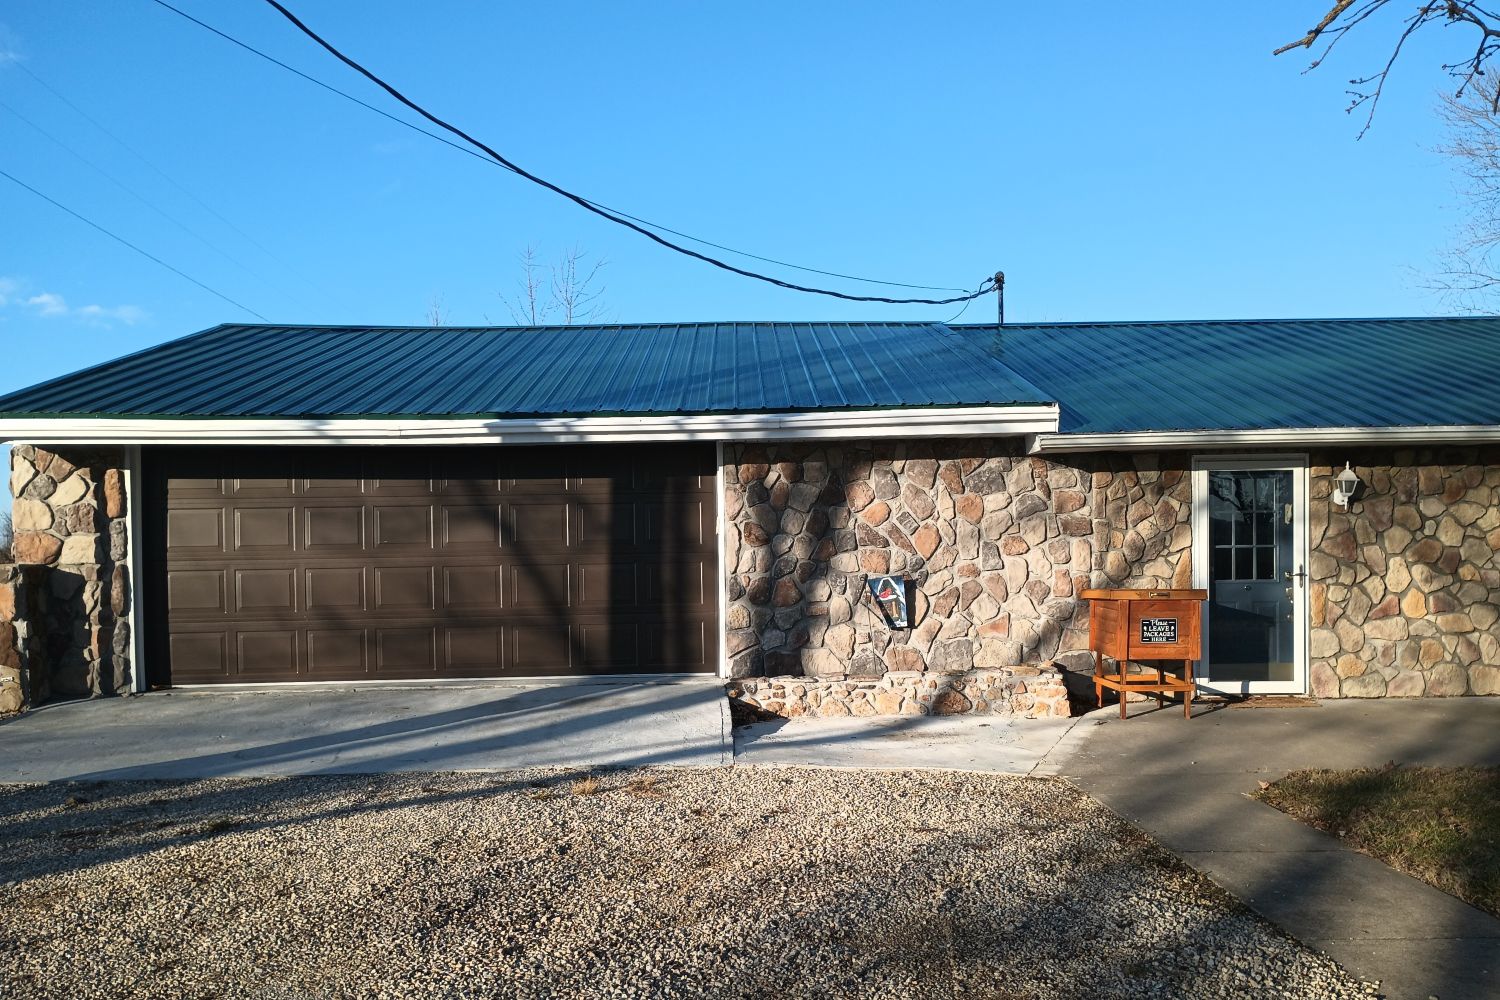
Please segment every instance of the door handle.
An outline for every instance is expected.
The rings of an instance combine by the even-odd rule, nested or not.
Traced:
[[[1296,574],[1289,570],[1284,572],[1284,579],[1290,583],[1295,579],[1299,586],[1305,586],[1307,574],[1303,565],[1299,564]],[[1288,587],[1288,597],[1291,597],[1291,591]]]

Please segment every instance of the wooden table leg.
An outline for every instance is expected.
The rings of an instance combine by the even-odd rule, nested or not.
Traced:
[[[1192,719],[1192,704],[1195,692],[1195,685],[1193,679],[1193,660],[1185,659],[1184,678],[1188,684],[1188,688],[1184,693],[1184,719]]]
[[[1124,720],[1127,716],[1127,697],[1128,691],[1126,686],[1128,669],[1128,660],[1118,660],[1119,672],[1119,679],[1120,683],[1119,700],[1120,718]]]
[[[1164,689],[1159,688],[1155,693],[1156,699],[1160,708],[1165,708],[1167,701]],[[1156,668],[1158,685],[1164,685],[1164,669],[1160,667]]]
[[[1094,674],[1094,684],[1096,695],[1096,703],[1101,709],[1103,706],[1103,686],[1098,679],[1103,673],[1102,656],[1102,652],[1095,651],[1096,658]]]

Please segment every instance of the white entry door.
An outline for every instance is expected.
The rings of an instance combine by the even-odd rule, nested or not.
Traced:
[[[1203,660],[1197,675],[1203,688],[1227,694],[1305,693],[1307,689],[1307,465],[1305,456],[1252,458],[1199,458],[1194,461],[1193,585],[1208,591],[1203,624]]]

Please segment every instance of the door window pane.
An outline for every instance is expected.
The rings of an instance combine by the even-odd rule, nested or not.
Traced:
[[[1293,527],[1285,511],[1292,498],[1292,472],[1288,470],[1210,471],[1210,518],[1215,523],[1210,535],[1210,599],[1207,611],[1209,639],[1207,676],[1217,683],[1295,680],[1293,605],[1280,571],[1292,568]]]

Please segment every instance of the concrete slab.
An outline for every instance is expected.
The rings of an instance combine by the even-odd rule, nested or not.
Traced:
[[[1341,843],[1249,797],[1259,783],[1298,769],[1372,767],[1388,763],[1432,765],[1500,765],[1500,699],[1466,698],[1327,702],[1311,708],[1216,708],[1185,722],[1177,712],[1134,707],[1135,716],[1122,721],[1110,710],[1086,716],[1037,771],[1065,776],[1297,938],[1324,951],[1358,977],[1381,981],[1383,996],[1457,998],[1500,995],[1500,921]]]
[[[892,769],[915,768],[1030,774],[1072,727],[1075,720],[1026,720],[992,716],[902,717],[795,719],[752,724],[734,731],[735,764],[742,765]]]
[[[721,683],[714,679],[664,682],[490,682],[465,686],[293,687],[229,691],[177,690],[134,697],[58,703],[0,722],[0,782],[222,777],[432,770],[500,770],[538,766],[723,766],[731,763],[730,723]]]

